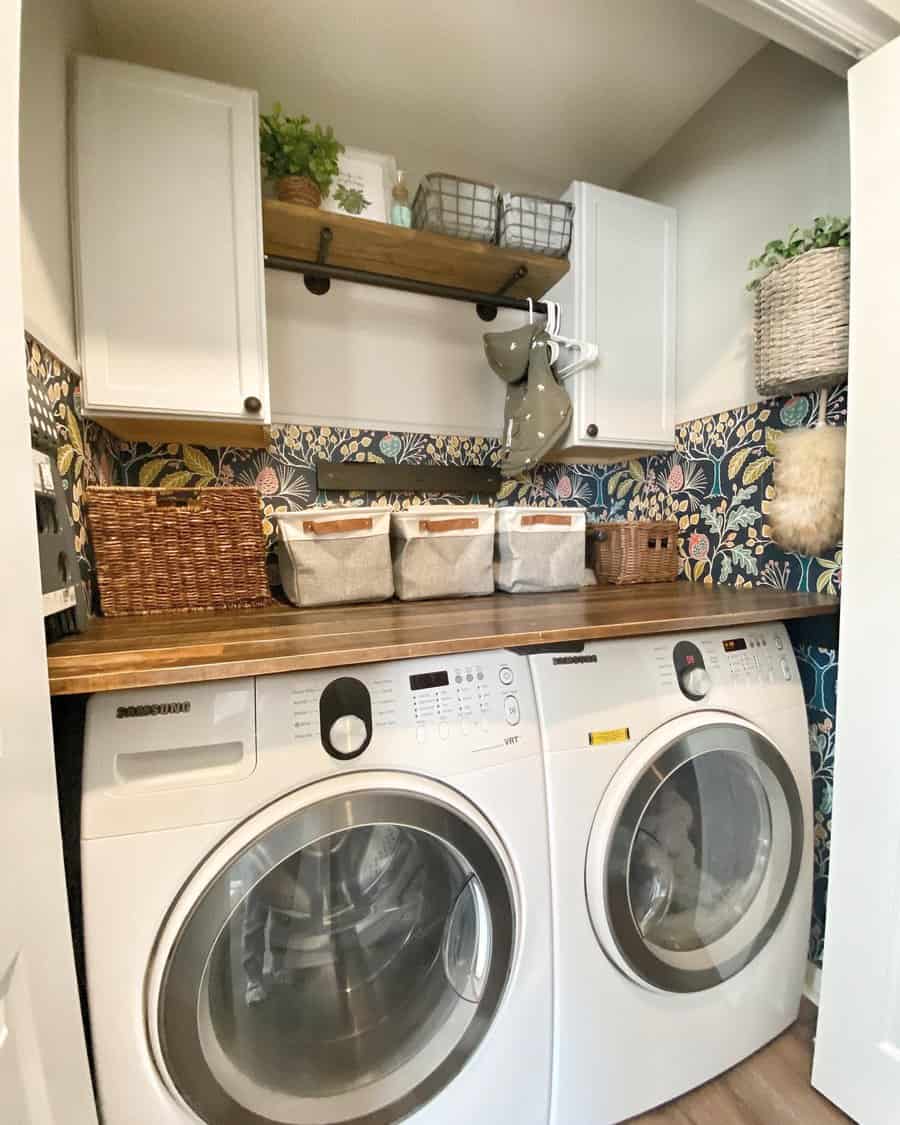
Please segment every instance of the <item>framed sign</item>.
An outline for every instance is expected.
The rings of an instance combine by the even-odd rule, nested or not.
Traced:
[[[362,149],[348,147],[339,160],[340,170],[322,204],[323,210],[356,216],[382,222],[389,222],[391,193],[396,177],[396,161],[394,157]]]

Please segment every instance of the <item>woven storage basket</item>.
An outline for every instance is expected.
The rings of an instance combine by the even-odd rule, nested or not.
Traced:
[[[850,251],[845,246],[810,251],[777,267],[763,278],[757,291],[754,319],[754,357],[757,390],[764,396],[805,391],[839,381],[846,376],[848,364]]]
[[[676,580],[679,570],[678,533],[676,521],[627,521],[597,524],[594,540],[594,569],[599,581],[619,585]]]
[[[263,606],[271,601],[265,566],[265,543],[262,530],[258,492],[252,488],[169,489],[118,487],[91,487],[86,492],[88,521],[95,554],[102,613],[109,616]]]

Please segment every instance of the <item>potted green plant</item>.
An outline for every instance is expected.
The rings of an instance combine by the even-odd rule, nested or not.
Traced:
[[[298,118],[283,115],[281,104],[276,102],[270,115],[260,115],[260,145],[262,166],[266,177],[275,181],[278,198],[283,201],[319,207],[339,169],[339,156],[345,149],[335,137],[331,126],[313,125],[307,116],[302,115]]]

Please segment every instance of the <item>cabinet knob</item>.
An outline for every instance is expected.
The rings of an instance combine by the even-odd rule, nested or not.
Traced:
[[[586,428],[586,434],[589,438],[593,438],[597,437],[598,433],[598,426],[594,423],[590,423]]]
[[[260,412],[262,408],[261,400],[255,396],[248,396],[244,401],[244,408],[249,413],[256,414]]]

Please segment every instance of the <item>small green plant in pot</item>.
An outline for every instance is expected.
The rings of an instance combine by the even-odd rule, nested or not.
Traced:
[[[345,148],[335,137],[331,126],[312,125],[311,121],[305,114],[298,118],[283,115],[281,104],[276,102],[270,115],[260,115],[260,145],[262,166],[266,177],[275,181],[279,200],[318,207],[323,196],[327,194],[339,169],[339,157]]]
[[[812,227],[805,229],[794,226],[784,240],[777,239],[769,242],[759,257],[751,259],[748,266],[749,270],[763,270],[764,272],[749,282],[747,288],[752,291],[758,289],[763,279],[769,272],[785,262],[813,250],[850,246],[850,219],[831,216],[815,218]]]

